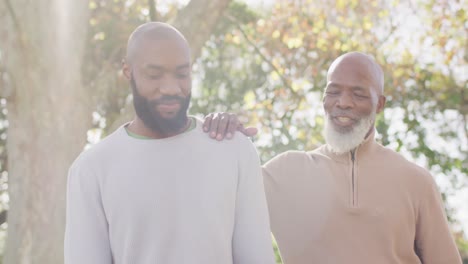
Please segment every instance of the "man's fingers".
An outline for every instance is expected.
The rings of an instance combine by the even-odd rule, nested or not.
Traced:
[[[206,116],[205,117],[203,125],[203,128],[204,132],[208,132],[209,131],[211,126],[211,122],[213,118],[213,114],[210,114]]]
[[[222,112],[220,113],[214,113],[208,114],[205,118],[203,125],[203,131],[209,133],[210,138],[216,139],[222,141],[225,137],[230,140],[234,135],[237,130],[238,131],[249,137],[257,134],[257,129],[252,127],[244,128],[242,124],[238,121],[237,115]]]
[[[226,113],[221,113],[219,118],[220,120],[218,124],[217,131],[216,139],[218,140],[222,140],[226,134],[226,130],[228,126],[229,120],[229,115]]]
[[[239,124],[239,122],[236,116],[234,115],[229,115],[228,120],[229,118],[228,126],[226,130],[226,137],[229,139],[231,139],[236,131]]]
[[[243,129],[239,131],[242,132],[245,136],[249,137],[253,137],[254,136],[258,133],[258,129],[254,127],[249,127],[245,128],[241,128]]]
[[[212,119],[211,122],[209,130],[209,136],[212,138],[216,138],[217,134],[218,125],[220,120],[219,115],[220,114],[215,114]]]

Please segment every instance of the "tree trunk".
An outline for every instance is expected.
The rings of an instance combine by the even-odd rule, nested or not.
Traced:
[[[9,13],[6,27],[8,31],[7,41],[2,49],[5,55],[5,63],[13,85],[13,92],[7,99],[8,119],[9,123],[7,148],[8,152],[9,194],[8,233],[4,264],[23,264],[38,263],[56,264],[63,263],[63,245],[66,181],[67,171],[71,162],[83,148],[86,141],[86,133],[91,124],[91,107],[86,103],[88,99],[81,84],[81,70],[89,14],[88,1],[64,0],[37,1],[19,0],[5,0]]]
[[[188,3],[188,5],[178,13],[176,19],[172,24],[182,32],[190,44],[193,59],[197,59],[200,54],[202,47],[209,38],[218,22],[227,8],[231,0],[219,0],[215,1],[209,0],[193,0]]]

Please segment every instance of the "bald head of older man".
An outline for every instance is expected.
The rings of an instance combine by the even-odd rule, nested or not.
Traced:
[[[155,138],[166,138],[183,132],[190,124],[187,114],[191,96],[191,55],[189,46],[184,36],[176,29],[168,24],[157,22],[151,22],[139,26],[129,37],[126,54],[123,64],[123,74],[129,80],[133,95],[133,100],[136,116],[128,128],[131,131],[144,136]]]
[[[350,52],[339,57],[333,62],[328,71],[327,76],[327,84],[323,99],[323,105],[325,112],[325,123],[324,134],[326,141],[335,152],[340,153],[348,152],[361,144],[374,128],[376,114],[382,111],[386,101],[383,93],[384,81],[384,77],[382,69],[371,56],[358,52]]]

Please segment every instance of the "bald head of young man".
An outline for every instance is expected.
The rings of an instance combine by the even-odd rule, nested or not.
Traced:
[[[191,96],[191,55],[189,46],[184,36],[176,29],[168,24],[157,22],[150,22],[140,26],[129,36],[126,55],[123,65],[123,74],[129,80],[132,90],[134,107],[137,115],[127,129],[141,135],[154,138],[163,138],[175,135],[184,131],[189,124],[187,112]]]

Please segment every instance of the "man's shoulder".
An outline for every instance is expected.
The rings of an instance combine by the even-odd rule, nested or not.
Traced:
[[[220,141],[215,139],[211,138],[207,132],[203,131],[203,122],[199,119],[194,117],[196,122],[196,126],[193,132],[194,137],[191,137],[190,140],[196,139],[199,142],[205,145],[208,144],[207,146],[214,146],[212,147],[218,146],[238,148],[250,148],[254,146],[254,145],[250,138],[246,136],[241,133],[235,133],[231,139],[224,139]]]
[[[74,161],[71,167],[82,166],[91,166],[94,164],[98,164],[102,162],[102,159],[106,158],[110,156],[114,153],[118,153],[115,149],[121,144],[122,134],[125,128],[121,127],[102,139],[98,142],[92,145],[87,145],[85,148],[78,156]]]
[[[277,155],[267,162],[265,165],[266,168],[271,167],[281,167],[296,166],[296,164],[300,164],[304,162],[310,162],[310,160],[314,158],[314,156],[313,151],[288,150]]]
[[[256,147],[253,143],[250,138],[238,133],[232,139],[228,140],[223,140],[222,143],[223,143],[221,149],[230,152],[236,153],[237,157],[242,159],[243,158],[251,157],[254,156],[258,156],[258,152]]]
[[[432,184],[433,178],[430,172],[425,168],[410,160],[406,157],[400,153],[388,147],[378,144],[381,155],[378,155],[382,161],[386,163],[393,170],[399,171],[394,175],[399,175],[408,178],[408,177],[419,182],[424,182]]]
[[[415,162],[411,161],[406,157],[400,153],[386,146],[380,145],[382,144],[377,144],[378,146],[378,150],[380,153],[379,157],[382,159],[386,160],[387,163],[394,163],[398,164],[402,167],[413,170],[424,170],[422,171],[426,170],[415,163]]]
[[[288,150],[277,155],[275,158],[289,160],[304,159],[309,158],[312,152],[310,151],[291,150]]]

